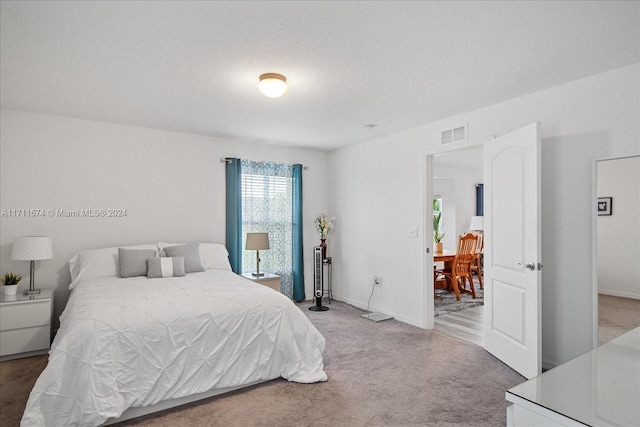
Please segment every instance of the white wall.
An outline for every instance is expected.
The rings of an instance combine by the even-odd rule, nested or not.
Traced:
[[[3,216],[0,220],[1,272],[13,271],[25,275],[22,286],[28,286],[29,262],[10,261],[11,245],[15,237],[23,235],[52,235],[55,259],[37,262],[36,279],[38,287],[55,290],[55,306],[56,320],[66,302],[70,278],[67,261],[78,251],[90,248],[168,241],[208,241],[225,243],[225,166],[220,161],[221,156],[304,164],[310,168],[303,172],[305,267],[306,296],[312,297],[313,273],[311,259],[312,247],[319,242],[313,222],[316,213],[327,211],[327,156],[325,152],[246,143],[196,135],[14,111],[2,109],[0,119],[0,208],[5,209],[37,208],[44,209],[116,208],[127,210],[127,218],[19,218]]]
[[[424,215],[425,151],[439,147],[439,135],[441,130],[460,123],[468,123],[470,140],[504,134],[535,121],[542,122],[542,184],[543,282],[542,287],[543,361],[546,366],[556,366],[592,348],[593,339],[593,320],[592,275],[590,268],[566,268],[578,259],[591,260],[592,236],[592,163],[594,159],[640,152],[639,118],[640,114],[640,66],[637,64],[549,89],[332,152],[329,164],[332,210],[343,225],[336,236],[334,293],[337,298],[365,307],[370,291],[370,277],[374,272],[383,276],[383,286],[377,289],[371,303],[374,308],[411,324],[424,325],[425,307],[424,238]],[[411,238],[406,229],[417,226],[421,229],[420,238]]]
[[[598,281],[599,293],[616,296],[640,299],[640,157],[607,160],[598,162],[598,180],[597,193],[599,197],[613,197],[612,216],[598,216],[597,221],[598,253]]]
[[[434,157],[433,164],[433,170],[435,178],[433,184],[434,188],[433,191],[438,192],[439,185],[438,182],[444,180],[451,181],[452,190],[440,192],[451,197],[446,197],[449,208],[444,211],[443,216],[443,224],[445,228],[444,249],[456,250],[459,235],[460,236],[468,232],[471,219],[475,214],[476,202],[476,184],[483,182],[482,159],[482,150],[474,150],[478,152],[478,162],[480,167],[454,167],[449,165],[438,163],[440,157]],[[446,155],[449,156],[456,156],[455,152]]]

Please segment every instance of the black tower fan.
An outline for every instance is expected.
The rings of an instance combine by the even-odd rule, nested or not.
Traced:
[[[330,309],[322,304],[322,297],[324,293],[323,288],[323,260],[322,247],[318,246],[314,246],[314,294],[316,302],[314,306],[309,307],[309,310],[314,311],[326,311]]]

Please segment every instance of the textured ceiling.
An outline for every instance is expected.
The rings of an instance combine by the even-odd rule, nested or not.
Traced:
[[[325,149],[336,148],[419,125],[594,74],[640,62],[640,2],[535,2],[384,2],[167,2],[72,1],[68,2],[0,2],[0,105],[6,108],[179,131],[249,141]],[[280,99],[267,99],[257,91],[258,76],[268,71],[287,75],[290,91]],[[365,131],[365,124],[377,124],[373,130]]]

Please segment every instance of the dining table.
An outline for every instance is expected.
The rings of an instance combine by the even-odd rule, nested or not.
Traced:
[[[445,249],[441,252],[434,252],[433,257],[433,262],[444,262],[444,269],[451,269],[456,254],[456,250],[449,250]],[[434,281],[434,289],[446,289],[448,288],[446,279],[442,279]],[[439,298],[442,296],[436,293],[434,298]]]
[[[451,263],[453,262],[455,258],[456,252],[455,250],[450,250],[444,249],[441,253],[435,252],[434,255],[434,262],[443,262],[445,263],[445,267],[447,267],[447,263]]]

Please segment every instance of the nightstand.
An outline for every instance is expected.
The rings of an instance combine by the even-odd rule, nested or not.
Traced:
[[[46,353],[50,349],[51,324],[53,305],[53,290],[42,290],[39,294],[29,295],[20,294],[13,296],[0,295],[0,358],[3,360]]]
[[[246,273],[241,276],[245,278],[261,284],[277,291],[280,292],[280,277],[276,275],[272,274],[265,274],[260,277],[256,277],[251,274],[253,273]]]

